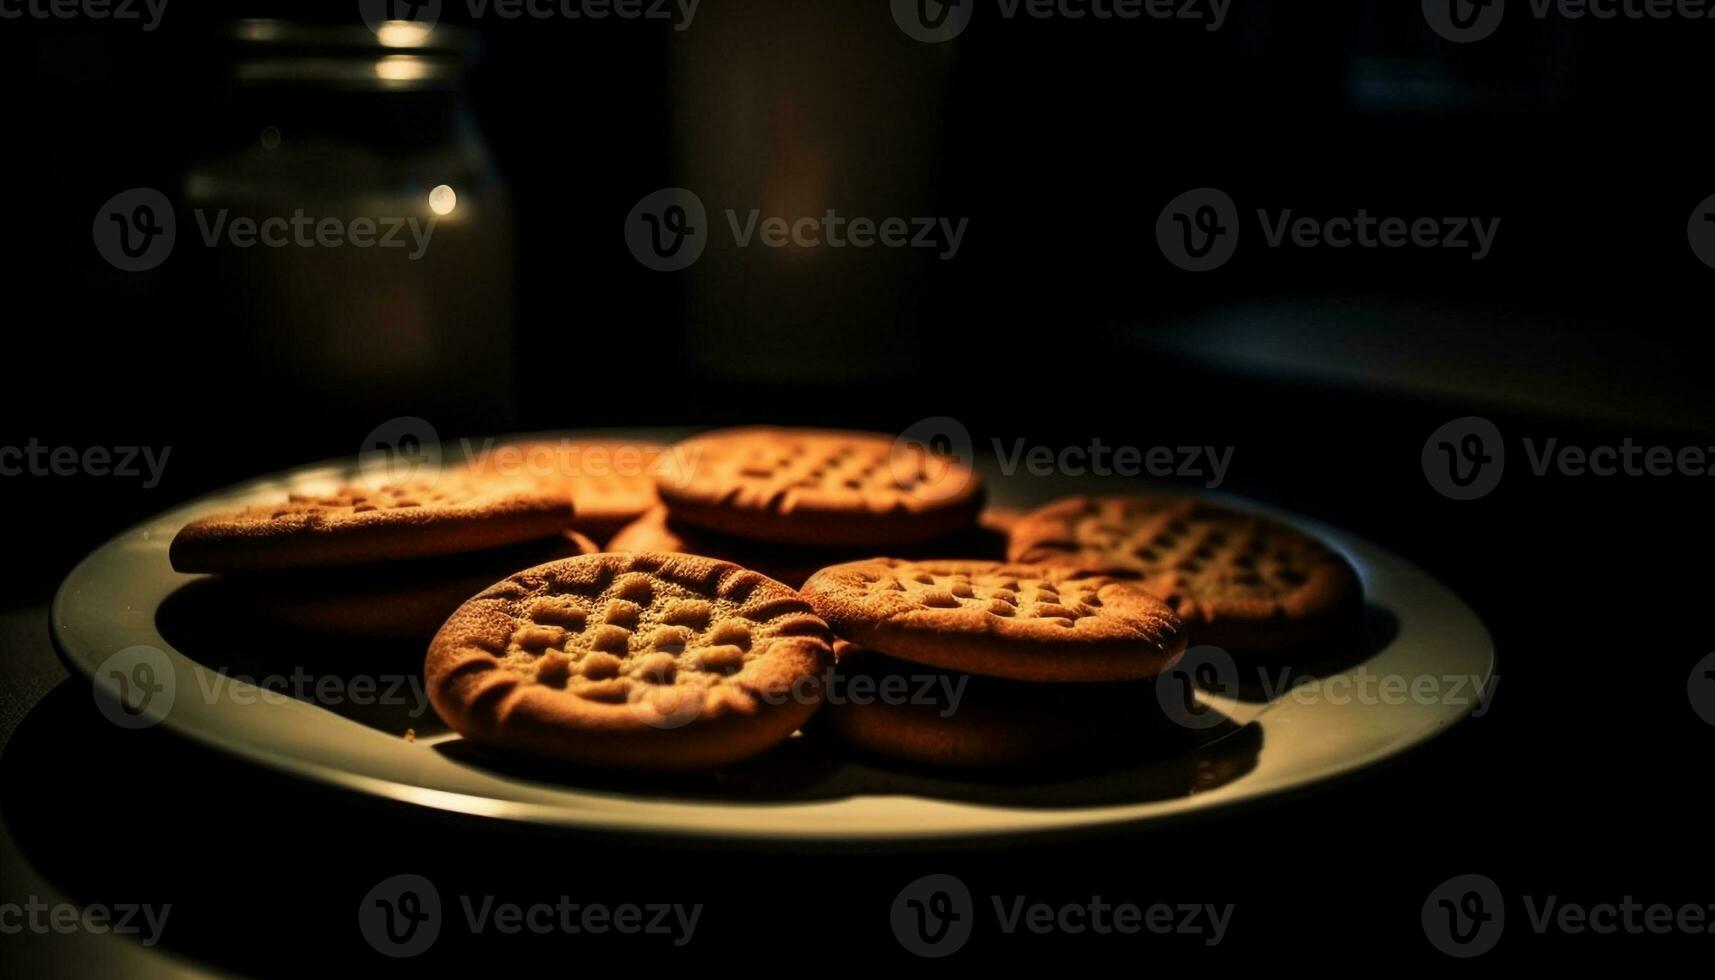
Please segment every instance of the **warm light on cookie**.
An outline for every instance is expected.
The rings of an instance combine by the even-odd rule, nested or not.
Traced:
[[[444,184],[434,187],[429,195],[429,206],[436,215],[443,216],[447,215],[454,211],[457,206],[457,194],[449,185]]]

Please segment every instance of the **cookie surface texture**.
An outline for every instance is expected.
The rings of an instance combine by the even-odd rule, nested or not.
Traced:
[[[1361,610],[1363,589],[1350,562],[1314,538],[1274,521],[1213,504],[1180,498],[1154,496],[1068,497],[1026,515],[1013,529],[1008,555],[1014,560],[1047,563],[1091,571],[1136,574],[1147,588],[1166,599],[1185,622],[1193,643],[1216,645],[1235,652],[1289,652],[1334,639],[1354,625]]]
[[[675,445],[672,468],[658,480],[658,494],[676,520],[720,533],[779,544],[826,548],[858,548],[873,553],[941,537],[971,526],[981,508],[983,493],[980,478],[964,464],[875,433],[828,430],[750,428],[718,430]]]
[[[293,494],[285,500],[205,517],[189,522],[175,537],[169,549],[171,564],[179,572],[230,572],[326,567],[464,553],[554,536],[572,525],[573,505],[565,495],[511,481],[472,479],[444,473],[441,477],[375,487],[351,485],[326,494]]]
[[[680,555],[647,553],[630,555],[600,554],[550,563],[509,577],[462,605],[431,642],[425,668],[431,702],[444,720],[466,738],[493,747],[595,767],[685,771],[713,768],[747,758],[788,738],[820,706],[832,657],[830,631],[802,596],[785,586],[733,564]]]
[[[840,638],[901,660],[991,677],[1044,682],[1085,682],[1130,680],[1156,676],[1184,653],[1185,639],[1180,621],[1164,603],[1135,583],[1063,568],[983,562],[876,559],[823,568],[804,586],[804,594]]]

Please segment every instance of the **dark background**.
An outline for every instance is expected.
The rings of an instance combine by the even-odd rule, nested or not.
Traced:
[[[1369,966],[1380,956],[1436,957],[1416,923],[1423,895],[1454,873],[1487,873],[1509,891],[1603,900],[1713,901],[1702,793],[1712,732],[1686,703],[1686,673],[1709,650],[1707,477],[1534,477],[1519,440],[1711,446],[1707,269],[1686,245],[1686,220],[1711,192],[1701,91],[1715,22],[1533,20],[1517,1],[1495,38],[1461,47],[1437,39],[1414,3],[1236,3],[1219,33],[1185,23],[1001,20],[985,5],[962,38],[925,46],[897,31],[883,3],[704,2],[686,33],[653,23],[483,20],[466,103],[512,206],[510,308],[453,325],[460,336],[495,336],[500,364],[469,371],[433,352],[423,373],[356,385],[293,367],[303,343],[184,244],[156,273],[117,273],[91,246],[90,217],[120,189],[182,189],[186,174],[265,125],[231,83],[230,29],[208,11],[170,5],[159,31],[84,22],[0,21],[0,74],[9,92],[4,160],[6,327],[0,444],[172,446],[165,480],[153,491],[114,477],[0,479],[12,526],[3,563],[10,736],[0,766],[8,831],[31,867],[58,889],[88,902],[161,893],[188,911],[168,936],[182,955],[238,971],[300,972],[308,963],[376,959],[323,897],[432,855],[450,877],[514,874],[524,897],[564,879],[671,881],[726,908],[715,946],[747,963],[811,967],[895,953],[883,911],[905,880],[947,869],[983,891],[1240,903],[1234,938],[1214,954]],[[364,434],[395,416],[428,417],[444,439],[515,430],[764,421],[894,430],[939,414],[961,420],[979,442],[1235,446],[1227,487],[1344,526],[1419,563],[1456,588],[1491,625],[1503,679],[1491,713],[1380,771],[1241,814],[1097,840],[925,854],[714,854],[532,835],[386,808],[283,782],[175,743],[164,731],[122,740],[48,660],[45,605],[60,577],[89,549],[150,514],[240,478],[355,451]],[[795,256],[716,243],[691,270],[657,274],[632,260],[619,231],[641,196],[674,184],[702,190],[711,211],[817,199],[847,214],[969,216],[964,249],[953,262],[873,250]],[[1192,276],[1163,259],[1152,229],[1168,199],[1199,185],[1231,193],[1252,232],[1257,207],[1316,215],[1500,216],[1496,250],[1482,263],[1456,252],[1266,249],[1253,231],[1226,268]],[[1448,501],[1425,481],[1418,454],[1436,426],[1466,414],[1494,420],[1513,454],[1500,488],[1477,502]],[[1636,956],[1689,940],[1630,936],[1540,939],[1511,924],[1501,953]],[[386,347],[393,325],[355,310],[339,331]],[[1063,956],[1065,941],[1001,945],[1009,957]],[[221,12],[307,16],[293,5],[221,4]],[[1175,961],[1203,951],[1158,939],[1145,955]],[[349,127],[337,108],[299,125]],[[327,22],[357,23],[344,3],[325,5]]]

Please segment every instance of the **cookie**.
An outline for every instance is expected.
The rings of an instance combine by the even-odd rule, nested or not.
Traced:
[[[837,662],[828,705],[817,719],[816,731],[867,753],[929,766],[980,769],[1050,766],[1060,769],[1130,757],[1146,757],[1183,742],[1187,732],[1160,709],[1153,683],[1145,681],[1099,684],[1036,684],[977,676],[912,664],[841,642],[836,644]]]
[[[804,586],[803,593],[840,638],[903,660],[992,677],[1041,682],[1085,682],[1131,680],[1155,676],[1181,656],[1186,645],[1180,622],[1163,602],[1135,583],[1084,574],[1072,569],[985,562],[876,559],[823,568]]]
[[[1275,521],[1212,504],[1181,498],[1154,496],[1068,497],[1026,515],[1014,529],[1009,554],[1014,560],[1047,563],[1098,572],[1133,574],[1171,605],[1190,630],[1192,642],[1244,653],[1284,653],[1332,640],[1357,625],[1363,593],[1355,571],[1344,558],[1313,538]]]
[[[171,565],[179,572],[234,572],[329,567],[464,553],[554,536],[572,524],[572,502],[562,494],[507,481],[471,479],[444,473],[441,477],[379,487],[349,486],[325,495],[292,494],[286,501],[200,518],[181,528],[169,547]]]
[[[483,451],[466,466],[472,474],[533,479],[561,488],[572,498],[576,514],[574,527],[602,542],[658,504],[654,479],[669,448],[661,444],[610,439],[564,440],[535,440],[506,444]]]
[[[424,667],[431,701],[442,718],[467,739],[496,748],[597,767],[664,770],[705,770],[745,759],[789,737],[820,706],[832,657],[830,631],[800,594],[755,572],[724,562],[690,556],[647,553],[630,555],[598,554],[549,563],[511,576],[462,605],[432,640]]]
[[[606,550],[622,553],[653,551],[684,553],[729,561],[762,573],[796,588],[822,568],[870,556],[870,551],[798,548],[757,542],[707,531],[671,519],[665,507],[658,507],[623,529],[610,540]],[[986,526],[974,525],[953,535],[899,550],[904,557],[927,557],[984,560],[1003,560],[1007,542],[1005,534]]]
[[[982,505],[981,479],[969,468],[949,457],[925,453],[919,445],[900,443],[886,435],[862,432],[768,428],[716,430],[675,446],[672,466],[658,481],[657,493],[676,521],[736,537],[792,546],[859,550],[876,553],[949,535],[973,524]]]
[[[291,629],[353,637],[429,640],[460,604],[511,573],[557,559],[595,553],[601,550],[588,537],[569,531],[555,537],[511,547],[461,555],[303,572],[256,573],[226,577],[224,584],[228,601],[249,615]]]

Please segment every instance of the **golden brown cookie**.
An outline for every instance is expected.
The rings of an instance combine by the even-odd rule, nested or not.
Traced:
[[[836,644],[838,659],[827,706],[818,718],[816,729],[864,752],[936,767],[1000,768],[1051,765],[1060,770],[1081,763],[1150,756],[1182,742],[1187,733],[1160,709],[1153,683],[1146,681],[1097,684],[1037,684],[978,676],[914,664],[841,643]]]
[[[468,601],[449,620],[430,645],[425,667],[430,699],[443,720],[468,739],[497,748],[601,767],[670,770],[708,769],[747,758],[789,737],[820,706],[832,657],[830,631],[800,594],[759,574],[728,563],[688,556],[649,553],[632,555],[600,554],[554,562],[513,575]]]
[[[662,456],[670,450],[663,444],[609,439],[560,439],[508,443],[485,450],[466,465],[472,474],[531,479],[560,487],[572,497],[576,513],[575,528],[604,541],[658,504],[655,491],[655,475],[663,465]]]
[[[982,484],[975,472],[949,457],[925,453],[921,446],[874,433],[809,429],[746,428],[715,431],[680,443],[673,452],[674,465],[658,482],[658,493],[674,520],[732,536],[799,547],[858,549],[873,553],[936,539],[971,526],[982,506]]]
[[[570,530],[562,535],[511,547],[459,555],[309,571],[295,571],[227,576],[223,584],[229,601],[248,614],[293,629],[355,637],[410,638],[428,641],[463,602],[507,575],[554,560],[599,552],[599,548],[588,538]]]
[[[1186,623],[1193,643],[1215,645],[1234,652],[1272,653],[1293,651],[1338,637],[1358,622],[1363,593],[1356,572],[1344,558],[1310,537],[1280,523],[1216,505],[1183,498],[1154,496],[1068,497],[1030,513],[1013,530],[1010,555],[1014,560],[1055,564],[1090,571],[1138,575],[1145,586],[1165,598]]]
[[[168,553],[173,567],[179,572],[233,572],[328,567],[463,553],[506,546],[555,535],[572,525],[573,506],[565,495],[508,481],[476,479],[443,473],[440,477],[378,487],[349,486],[327,495],[292,494],[286,501],[200,518],[186,525],[173,539]]]
[[[803,587],[804,594],[841,639],[904,660],[992,677],[1041,682],[1090,682],[1140,679],[1156,675],[1182,655],[1185,645],[1181,624],[1166,605],[1135,583],[1083,574],[1071,569],[987,562],[870,560],[823,568]]]

